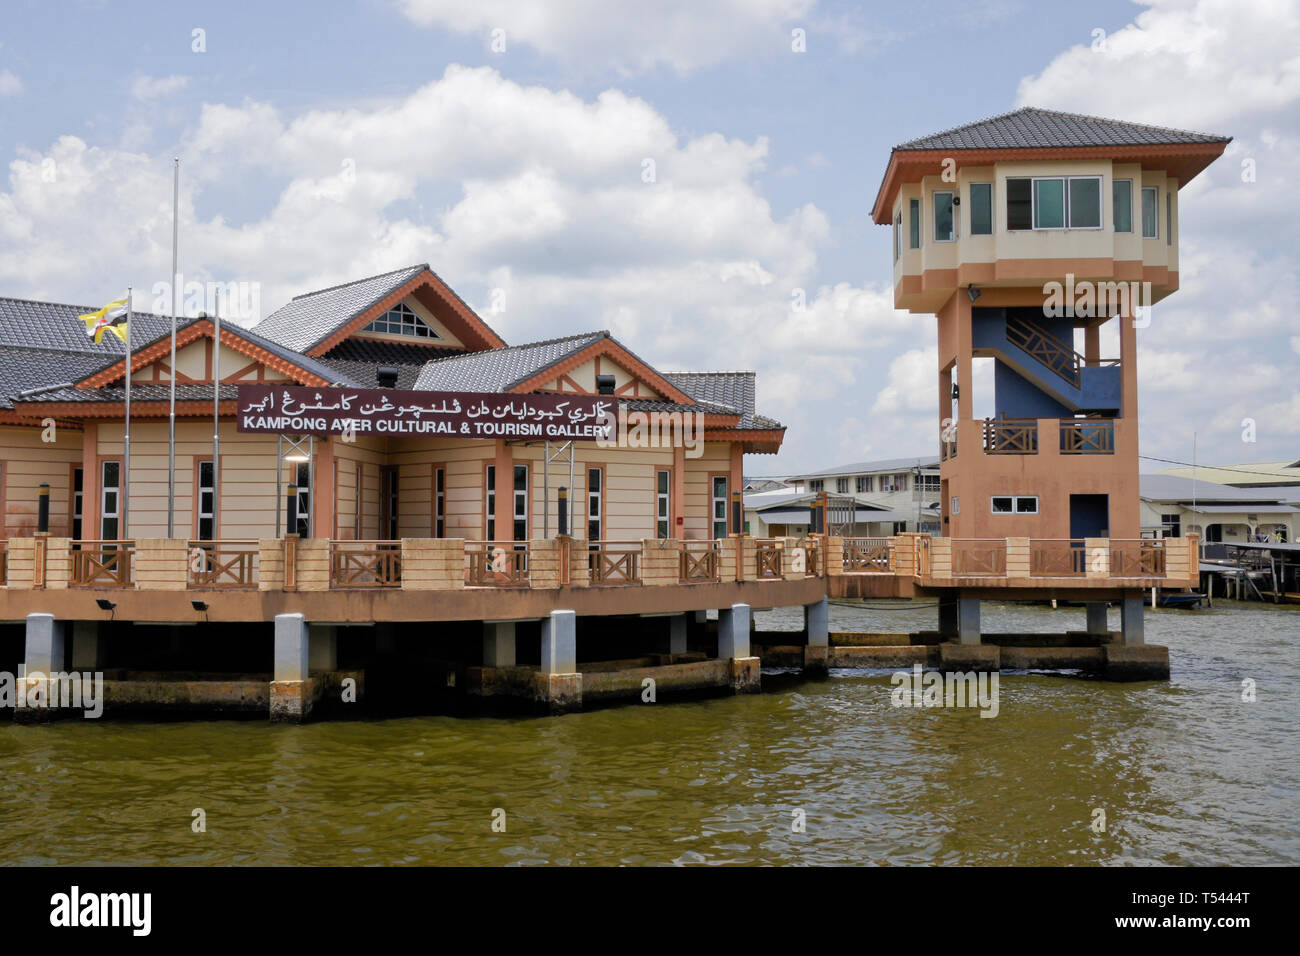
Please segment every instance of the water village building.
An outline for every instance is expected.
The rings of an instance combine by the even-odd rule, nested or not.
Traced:
[[[920,532],[938,535],[941,531],[939,522],[940,466],[938,455],[915,458],[900,458],[854,463],[824,470],[793,475],[789,480],[797,490],[819,494],[823,492],[839,498],[852,497],[859,502],[894,512],[898,515],[888,533]]]
[[[1224,485],[1165,473],[1141,475],[1142,534],[1160,538],[1195,534],[1200,537],[1203,555],[1211,545],[1294,541],[1299,508],[1293,502],[1300,488],[1284,485],[1249,487]]]

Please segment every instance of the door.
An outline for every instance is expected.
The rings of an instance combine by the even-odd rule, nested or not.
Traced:
[[[380,537],[387,540],[395,540],[399,538],[399,485],[398,468],[384,465],[381,469],[380,491],[381,495],[380,510],[381,518]]]
[[[1108,495],[1086,494],[1077,495],[1070,496],[1070,535],[1071,539],[1096,538],[1104,538],[1109,536],[1109,512]]]

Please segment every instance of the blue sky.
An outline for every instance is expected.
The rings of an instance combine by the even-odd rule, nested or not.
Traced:
[[[1183,192],[1182,285],[1140,337],[1143,453],[1183,461],[1197,432],[1201,461],[1300,459],[1300,321],[1295,318],[1298,199],[1279,186],[1296,172],[1300,21],[1296,2],[1021,3],[1014,0],[857,5],[801,0],[510,3],[505,0],[361,0],[330,3],[46,3],[9,0],[0,44],[0,151],[9,173],[0,186],[0,294],[88,303],[165,279],[170,266],[170,157],[182,156],[182,267],[188,278],[258,282],[263,314],[298,292],[426,260],[512,342],[605,327],[660,368],[756,368],[761,409],[791,426],[782,455],[746,459],[747,472],[762,474],[934,451],[934,321],[892,311],[888,233],[867,215],[893,143],[1029,104],[1235,136],[1230,152]],[[804,289],[808,310],[791,312],[792,290]],[[1242,182],[1241,159],[1256,161],[1256,181]],[[806,31],[806,52],[791,50],[794,29]],[[489,313],[492,290],[503,290],[504,311]],[[1242,441],[1244,419],[1255,421],[1254,442]],[[655,162],[655,182],[644,182],[644,161]]]

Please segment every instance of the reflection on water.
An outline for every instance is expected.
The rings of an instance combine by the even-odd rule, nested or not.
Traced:
[[[338,864],[803,863],[1116,864],[1300,863],[1298,715],[1300,612],[1257,605],[1223,605],[1211,610],[1149,612],[1148,640],[1172,648],[1173,681],[1125,685],[1034,674],[1003,676],[999,717],[981,720],[977,710],[891,708],[888,673],[836,672],[826,682],[767,682],[780,687],[760,695],[674,704],[634,705],[553,719],[428,718],[274,726],[258,721],[66,721],[43,727],[0,725],[0,863]],[[832,607],[833,629],[904,630],[934,626],[934,611],[897,602],[891,610]],[[1081,628],[1083,611],[985,605],[986,631]],[[762,629],[798,626],[796,612],[759,614]],[[1242,678],[1257,681],[1258,702],[1241,702]],[[206,810],[207,833],[191,832],[193,809]],[[1091,832],[1091,812],[1106,810],[1107,833]],[[493,808],[506,810],[507,832],[492,832]],[[806,812],[806,833],[791,831],[794,810]]]

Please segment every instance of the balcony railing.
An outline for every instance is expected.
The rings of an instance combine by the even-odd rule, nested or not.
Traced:
[[[187,542],[189,553],[187,585],[192,588],[251,588],[257,585],[256,570],[260,553],[258,540],[191,540]]]
[[[1030,455],[1038,453],[1038,422],[1034,419],[985,419],[983,425],[984,450],[986,454],[1012,454]]]
[[[716,540],[697,540],[683,541],[679,561],[679,581],[685,583],[715,582],[720,579],[720,542]]]
[[[72,554],[70,586],[129,587],[132,583],[132,559],[134,551],[134,540],[82,540]]]
[[[842,548],[842,566],[844,571],[852,573],[863,572],[889,572],[891,567],[889,538],[844,538]]]
[[[1007,543],[1005,539],[951,539],[951,567],[953,576],[1006,576]]]
[[[1006,336],[1008,341],[1028,354],[1076,388],[1080,385],[1080,368],[1085,359],[1069,345],[1038,326],[1016,319],[1008,319],[1006,323]]]
[[[402,580],[402,545],[400,540],[330,540],[330,586],[334,588],[371,588],[400,587]]]
[[[1030,575],[1036,577],[1055,577],[1080,576],[1087,573],[1088,558],[1084,541],[1064,539],[1032,539],[1030,543]]]
[[[507,542],[467,541],[465,545],[465,559],[466,563],[465,584],[472,587],[529,587],[529,545],[525,542],[511,541]]]
[[[1113,419],[1092,419],[1076,420],[1062,419],[1060,423],[1060,450],[1062,454],[1114,454],[1115,446],[1115,428]]]
[[[755,574],[758,579],[780,579],[782,575],[782,558],[783,550],[781,542],[774,539],[757,539],[755,550]]]
[[[611,586],[636,585],[641,583],[640,561],[643,544],[639,541],[601,541],[588,543],[588,557],[589,581],[591,586]]]
[[[1109,572],[1111,577],[1161,577],[1166,575],[1167,562],[1166,539],[1135,539],[1131,540],[1111,540]]]

